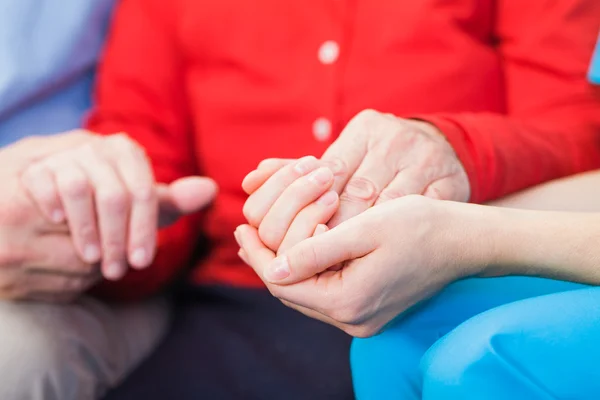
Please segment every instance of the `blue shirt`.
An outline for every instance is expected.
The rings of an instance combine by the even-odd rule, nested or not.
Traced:
[[[598,40],[590,68],[589,73],[589,78],[592,83],[600,84],[600,35]]]
[[[79,127],[90,104],[90,93],[95,65],[102,46],[106,28],[114,0],[0,0],[0,147],[26,136],[36,134],[49,134]]]

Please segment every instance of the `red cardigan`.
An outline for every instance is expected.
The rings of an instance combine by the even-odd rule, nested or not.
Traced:
[[[159,254],[153,267],[143,272],[131,272],[123,281],[102,286],[103,293],[128,299],[157,291],[188,263],[201,230],[212,242],[212,253],[195,267],[193,277],[196,281],[252,286],[261,285],[255,274],[238,259],[232,231],[244,221],[241,210],[245,197],[240,187],[241,179],[264,158],[321,155],[352,116],[367,107],[405,117],[419,117],[434,123],[444,132],[466,168],[472,187],[472,202],[482,202],[555,178],[600,166],[600,92],[585,81],[585,74],[600,26],[600,0],[457,0],[452,2],[431,0],[288,0],[121,0],[99,74],[96,105],[87,127],[101,133],[126,132],[148,150],[158,180],[166,182],[194,173],[214,177],[221,189],[215,205],[200,217],[190,217],[161,232]]]

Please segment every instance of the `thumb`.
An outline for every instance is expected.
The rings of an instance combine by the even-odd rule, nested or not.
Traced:
[[[172,224],[183,215],[191,214],[205,208],[213,200],[217,193],[217,185],[212,179],[204,177],[188,177],[177,180],[168,185],[164,184],[158,184],[157,191],[160,211],[159,218],[159,225],[162,227]]]
[[[356,221],[349,220],[329,230],[304,240],[274,259],[264,270],[264,278],[271,283],[282,285],[293,284],[305,280],[325,271],[333,266],[365,256],[374,249],[373,243],[365,238],[364,231]]]

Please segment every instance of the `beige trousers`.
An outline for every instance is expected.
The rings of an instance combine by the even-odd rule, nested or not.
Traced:
[[[83,298],[74,303],[65,305],[37,303],[0,302],[0,400],[88,400],[101,398],[107,390],[117,385],[138,364],[149,354],[167,331],[169,319],[169,309],[166,299],[157,299],[127,306],[112,306],[91,298]]]

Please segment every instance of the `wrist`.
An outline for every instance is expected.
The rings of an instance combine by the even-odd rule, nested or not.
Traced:
[[[494,210],[488,207],[457,202],[441,201],[436,201],[435,223],[437,227],[438,236],[435,243],[445,267],[453,268],[457,279],[480,275],[484,273],[493,264],[497,261],[497,250],[494,236],[496,231],[491,227],[498,226],[497,222],[501,222],[501,218],[495,214]]]

